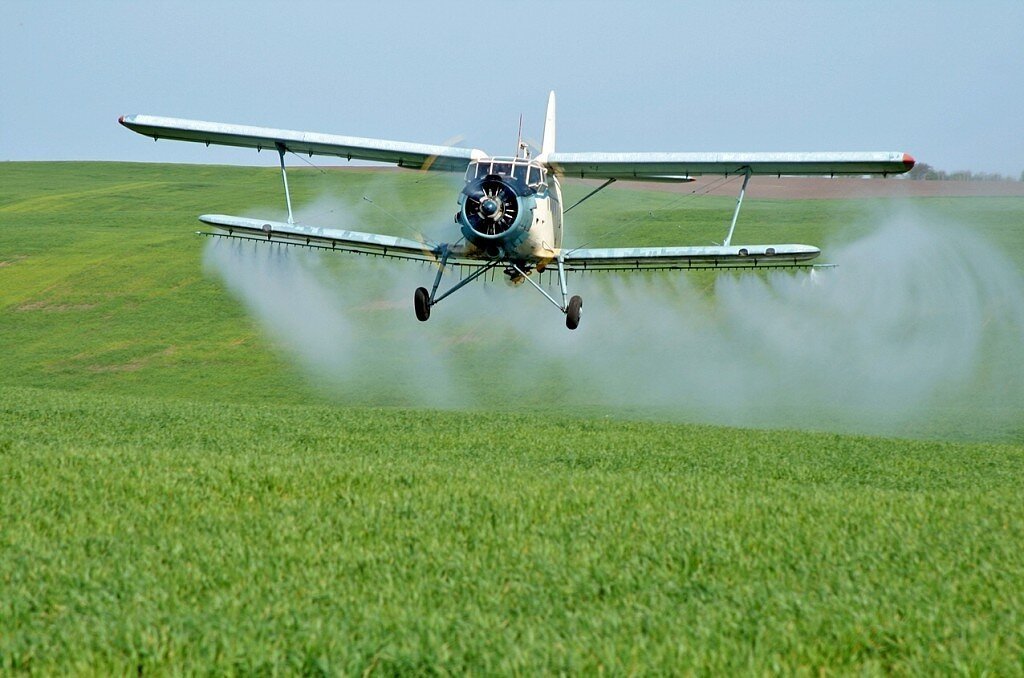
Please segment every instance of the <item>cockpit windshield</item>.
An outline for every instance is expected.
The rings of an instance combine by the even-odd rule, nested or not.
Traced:
[[[465,179],[469,182],[493,174],[514,177],[521,179],[529,186],[536,186],[543,182],[545,173],[542,167],[527,160],[521,159],[496,158],[471,162],[467,168]]]

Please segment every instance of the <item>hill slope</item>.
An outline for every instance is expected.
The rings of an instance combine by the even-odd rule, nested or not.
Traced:
[[[736,237],[763,242],[807,242],[823,246],[823,261],[840,261],[839,280],[828,294],[806,293],[807,276],[694,273],[570,277],[570,283],[586,300],[586,319],[578,332],[567,335],[557,312],[533,290],[490,281],[463,291],[436,308],[430,323],[421,326],[411,316],[411,290],[432,280],[432,268],[346,256],[307,256],[295,249],[234,247],[194,236],[196,214],[214,212],[278,216],[283,208],[275,169],[94,163],[8,163],[0,166],[0,311],[3,317],[0,384],[218,401],[413,406],[574,413],[940,437],[1021,441],[1024,416],[1024,295],[1022,281],[1024,200],[1017,198],[954,198],[907,200],[750,200]],[[457,178],[432,174],[346,170],[319,172],[309,168],[292,172],[298,215],[314,223],[441,238],[449,236]],[[611,188],[570,214],[569,244],[697,244],[722,238],[733,200]],[[581,197],[588,187],[571,184],[567,200]],[[967,239],[968,231],[982,235],[991,246]]]

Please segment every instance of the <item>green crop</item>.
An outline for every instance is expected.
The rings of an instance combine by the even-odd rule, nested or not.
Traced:
[[[0,416],[0,586],[0,666],[7,670],[116,672],[143,671],[452,672],[809,671],[1014,673],[1022,669],[1024,589],[1024,505],[1019,500],[1024,448],[515,415],[348,408],[195,403],[4,388]]]
[[[492,407],[507,384],[476,384],[477,404],[448,411],[402,407],[386,384],[358,384],[338,394],[311,380],[202,266],[195,214],[281,210],[279,178],[273,169],[84,163],[11,163],[0,167],[0,672],[50,674],[205,673],[520,673],[951,673],[1024,674],[1024,451],[1019,428],[992,436],[1010,444],[891,439],[815,432],[750,430],[635,420],[636,412],[567,407],[557,387],[534,389],[528,406]],[[576,242],[676,244],[721,238],[732,200],[613,189],[573,212]],[[299,210],[333,212],[320,198],[344,184],[347,200],[374,215],[363,195],[389,207],[374,226],[400,235],[418,211],[450,209],[449,180],[432,174],[309,170],[290,174]],[[744,214],[767,240],[819,243],[849,239],[866,230],[877,201],[751,201]],[[1021,199],[920,200],[920,209],[966,215],[1006,250],[1020,252]],[[987,416],[967,403],[950,418]],[[481,351],[470,338],[452,350]],[[570,184],[570,201],[588,189]]]

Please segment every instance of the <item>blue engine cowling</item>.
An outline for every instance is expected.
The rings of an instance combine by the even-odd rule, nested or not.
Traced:
[[[462,234],[472,243],[494,258],[510,257],[527,236],[533,221],[533,211],[536,204],[535,191],[517,177],[493,174],[467,183],[460,196],[459,222]]]

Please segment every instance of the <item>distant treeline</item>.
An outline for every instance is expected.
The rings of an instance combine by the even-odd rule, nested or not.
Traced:
[[[980,172],[973,172],[969,170],[961,170],[950,172],[937,169],[926,163],[918,162],[905,176],[912,180],[945,180],[968,181],[1024,181],[1024,171],[1018,179],[998,173]]]

